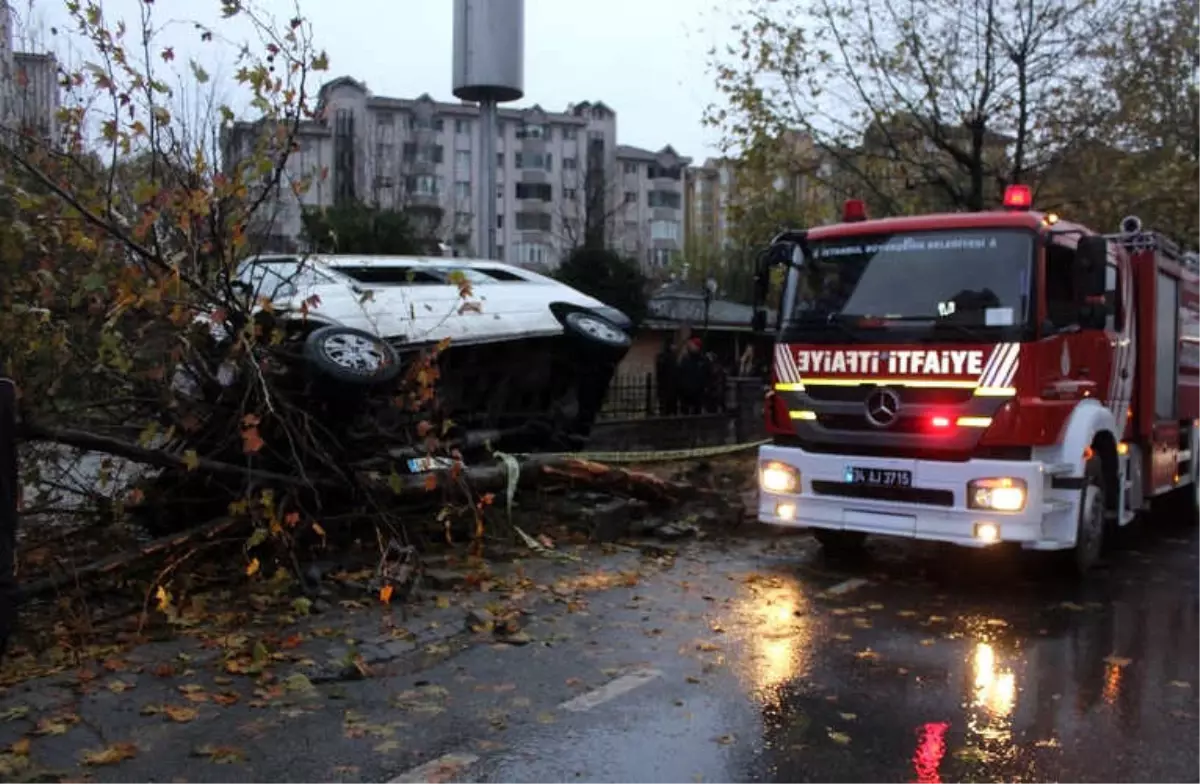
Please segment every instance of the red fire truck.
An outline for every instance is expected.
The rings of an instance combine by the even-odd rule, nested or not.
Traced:
[[[766,330],[765,299],[772,268],[787,269],[777,318],[772,384],[765,411],[772,442],[759,452],[759,520],[776,525],[810,527],[827,551],[859,548],[867,534],[890,535],[979,547],[1010,541],[1028,549],[1070,551],[1073,567],[1082,574],[1097,561],[1106,537],[1168,494],[1185,502],[1180,513],[1196,516],[1200,366],[1197,258],[1128,217],[1120,233],[1104,237],[1052,214],[1034,211],[1028,186],[1012,186],[1005,192],[1003,210],[868,220],[862,201],[847,201],[842,223],[781,233],[759,261],[755,329]]]

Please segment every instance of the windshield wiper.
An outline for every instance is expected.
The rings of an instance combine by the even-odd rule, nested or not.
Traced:
[[[824,328],[831,327],[845,336],[852,342],[862,342],[862,337],[847,326],[840,314],[832,313],[827,315],[810,315],[790,320],[787,326],[794,329],[811,329],[820,330]]]
[[[939,330],[946,329],[956,330],[963,335],[979,342],[991,342],[992,338],[978,329],[955,321],[951,321],[935,317],[917,316],[903,316],[905,317],[888,318],[884,321],[901,322],[930,322],[931,331],[935,333]],[[931,341],[937,340],[931,335],[927,337]]]

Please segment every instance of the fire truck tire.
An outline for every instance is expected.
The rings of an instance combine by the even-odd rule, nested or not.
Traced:
[[[867,534],[862,532],[833,530],[818,528],[813,528],[813,533],[826,555],[832,557],[844,557],[856,555],[863,551]]]
[[[1098,457],[1094,457],[1086,463],[1084,476],[1086,481],[1081,491],[1080,513],[1077,522],[1076,544],[1070,551],[1070,565],[1076,576],[1081,577],[1089,572],[1100,560],[1104,547],[1106,523],[1105,514],[1107,506],[1101,462]]]

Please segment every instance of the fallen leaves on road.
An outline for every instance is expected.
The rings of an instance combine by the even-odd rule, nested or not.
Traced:
[[[875,661],[879,659],[881,655],[869,648],[860,651],[855,653],[856,658],[869,661]]]
[[[185,706],[167,705],[163,707],[162,712],[172,721],[179,723],[186,723],[195,720],[199,715],[199,711],[195,708]]]
[[[32,733],[41,736],[53,736],[66,734],[72,725],[77,724],[80,720],[78,716],[70,713],[39,719]]]
[[[230,764],[243,762],[245,758],[245,752],[238,747],[207,744],[195,748],[192,752],[192,756],[203,757],[216,764]]]
[[[0,712],[0,721],[12,721],[26,717],[30,711],[29,705],[17,705]]]
[[[916,617],[919,614],[915,611],[911,610],[901,610],[896,613],[897,617],[908,618]]]
[[[1171,680],[1169,685],[1176,688],[1190,688],[1191,686],[1190,682],[1179,680]]]
[[[707,641],[700,641],[696,643],[696,650],[703,652],[717,652],[721,650],[720,646],[714,643]]]
[[[127,682],[119,679],[112,679],[106,685],[107,689],[116,694],[121,694],[135,687],[133,685]]]
[[[834,640],[845,642],[853,639],[852,635],[844,633],[836,633],[832,635]]]
[[[848,734],[830,729],[827,733],[830,740],[841,745],[845,745],[851,743],[851,738]]]
[[[91,766],[98,766],[113,765],[137,756],[138,749],[135,744],[128,742],[121,742],[113,744],[102,749],[83,752],[82,763]]]
[[[401,744],[395,740],[386,740],[374,746],[374,750],[376,753],[387,754],[398,750],[401,748]]]
[[[547,712],[542,712],[537,715],[537,721],[542,724],[554,724],[557,720],[553,713]]]
[[[843,720],[850,721],[856,720],[857,716],[856,714],[847,712],[839,713],[839,715]]]
[[[9,753],[20,756],[28,756],[31,749],[31,740],[26,737],[22,737],[13,743],[9,748]]]
[[[955,751],[953,755],[956,759],[967,762],[986,762],[988,759],[988,754],[982,749],[975,747],[965,747]]]

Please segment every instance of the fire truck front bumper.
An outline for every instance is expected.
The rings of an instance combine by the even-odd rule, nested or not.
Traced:
[[[954,462],[819,454],[792,447],[763,446],[759,453],[759,521],[774,525],[851,531],[984,547],[1002,542],[1020,543],[1025,548],[1055,550],[1068,544],[1060,532],[1070,529],[1078,505],[1053,496],[1045,465],[1036,461],[973,460]]]

